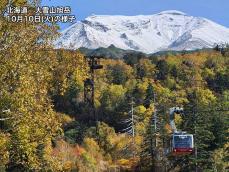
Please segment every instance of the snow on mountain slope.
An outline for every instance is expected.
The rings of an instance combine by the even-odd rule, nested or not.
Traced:
[[[89,17],[82,21],[79,21],[61,33],[62,35],[55,43],[56,48],[76,49],[82,47],[90,48],[93,49],[101,47],[107,47],[112,44],[120,49],[141,51],[147,53],[152,53],[164,50],[191,50],[203,48],[211,48],[217,43],[224,43],[229,42],[229,29],[216,23],[204,18],[189,16],[185,13],[172,10],[174,11],[166,11],[153,15],[123,16],[94,15]]]

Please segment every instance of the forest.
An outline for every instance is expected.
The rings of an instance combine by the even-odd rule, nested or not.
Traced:
[[[2,0],[0,6],[0,157],[0,171],[15,172],[38,171],[91,172],[114,171],[133,171],[148,172],[153,171],[155,165],[163,166],[164,170],[171,172],[191,172],[196,170],[200,172],[225,172],[229,170],[229,143],[228,139],[229,125],[229,48],[217,48],[193,52],[182,52],[175,54],[170,53],[158,55],[145,56],[141,53],[127,54],[121,59],[115,59],[100,57],[98,61],[104,67],[94,72],[94,95],[93,110],[85,101],[85,81],[91,77],[89,58],[77,50],[54,49],[51,42],[58,37],[58,25],[54,24],[34,23],[10,23],[5,20],[5,9],[8,4],[8,0]],[[184,115],[175,114],[175,122],[178,128],[194,135],[194,140],[197,153],[184,156],[173,157],[165,154],[164,151],[167,147],[166,141],[170,138],[172,132],[169,123],[168,109],[175,106],[184,107]],[[33,3],[22,0],[14,0],[11,5],[28,5],[33,10]],[[132,126],[128,125],[131,118],[130,111],[133,115]],[[156,111],[158,120],[153,119]]]

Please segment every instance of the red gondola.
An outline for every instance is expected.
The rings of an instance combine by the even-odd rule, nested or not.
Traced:
[[[175,117],[175,113],[179,114],[183,113],[183,108],[175,107],[171,108],[170,109],[170,125],[173,131],[173,133],[171,139],[170,146],[170,150],[169,152],[174,156],[185,155],[193,153],[194,149],[194,142],[193,135],[191,134],[187,134],[186,132],[178,131],[176,127],[174,119]]]
[[[172,152],[172,155],[177,156],[181,155],[185,155],[193,153],[194,149],[194,145],[193,136],[192,134],[180,133],[174,133],[172,136],[172,150],[171,148]]]

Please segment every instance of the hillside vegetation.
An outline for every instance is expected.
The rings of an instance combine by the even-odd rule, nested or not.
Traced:
[[[198,152],[197,159],[194,154],[182,157],[173,157],[161,155],[160,163],[169,171],[191,172],[196,168],[200,171],[215,171],[226,172],[229,167],[228,117],[229,101],[229,54],[227,48],[222,53],[218,49],[210,51],[202,51],[190,53],[169,54],[151,57],[145,57],[144,55],[134,56],[130,53],[123,59],[116,60],[107,58],[99,59],[104,68],[95,72],[95,106],[99,121],[95,126],[94,119],[84,101],[84,81],[90,76],[88,63],[84,55],[77,51],[61,50],[54,50],[50,44],[50,40],[54,39],[57,35],[57,26],[42,24],[15,24],[6,22],[3,10],[8,2],[4,0],[0,5],[0,134],[0,171],[18,172],[31,171],[73,171],[86,172],[115,171],[151,171],[152,166],[156,163],[156,157],[151,157],[151,150],[163,150],[166,146],[165,141],[170,138],[171,130],[168,117],[168,108],[175,106],[184,106],[185,112],[183,116],[176,116],[176,123],[179,129],[195,135],[195,141]],[[129,112],[133,105],[135,137],[125,132],[128,125],[125,121],[130,119]],[[151,120],[155,110],[157,108],[158,122],[158,133],[152,133],[153,124]],[[15,0],[12,5],[27,4],[24,0]],[[158,147],[152,147],[151,140],[158,138]]]

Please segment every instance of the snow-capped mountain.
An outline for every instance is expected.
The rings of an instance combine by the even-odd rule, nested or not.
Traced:
[[[83,47],[93,49],[101,47],[107,47],[112,44],[117,47],[123,49],[140,51],[146,53],[152,53],[167,50],[190,50],[213,47],[217,43],[225,43],[229,42],[229,28],[224,27],[205,18],[190,16],[182,12],[172,10],[174,11],[166,11],[153,15],[123,16],[95,15],[89,17],[82,21],[77,22],[62,32],[62,35],[55,43],[56,48],[76,49]]]

